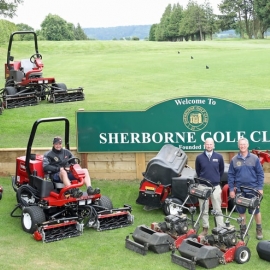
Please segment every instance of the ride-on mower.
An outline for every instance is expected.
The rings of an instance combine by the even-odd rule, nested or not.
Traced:
[[[164,202],[168,198],[181,206],[188,193],[188,181],[197,177],[196,171],[187,165],[188,158],[184,151],[170,144],[165,144],[154,158],[151,159],[147,165],[146,170],[143,174],[143,179],[140,184],[139,193],[136,203],[143,205],[148,208],[162,208],[166,216],[170,214],[170,210]],[[229,164],[225,164],[225,172],[221,179],[222,193],[222,208],[232,208],[231,203],[229,200],[229,190],[227,182],[227,175]],[[190,197],[186,204],[198,204],[198,199],[195,197]]]
[[[215,216],[222,216],[226,217],[225,226],[212,228],[212,234],[197,239],[185,239],[179,247],[178,250],[182,256],[172,253],[172,262],[187,268],[190,269],[195,269],[195,265],[197,264],[206,268],[213,268],[220,264],[224,264],[235,261],[239,264],[243,264],[249,261],[251,254],[250,250],[247,246],[249,239],[248,231],[250,227],[256,210],[260,205],[262,199],[262,195],[259,191],[249,187],[241,186],[241,193],[237,193],[234,202],[234,206],[229,215],[223,215],[222,213],[218,213],[212,210],[212,214]],[[253,211],[252,212],[248,225],[246,227],[242,226],[243,217],[234,218],[232,215],[237,205]],[[230,223],[230,220],[235,220],[238,224],[240,229],[236,230],[235,226]],[[243,192],[251,194],[250,198],[245,198],[242,194]]]
[[[134,218],[131,214],[131,206],[125,205],[121,208],[113,208],[111,200],[107,197],[100,194],[88,195],[85,191],[80,197],[74,196],[72,190],[77,189],[83,186],[85,174],[79,164],[80,162],[79,158],[75,157],[66,162],[70,164],[70,169],[76,179],[69,187],[64,187],[62,183],[55,183],[51,180],[49,175],[44,174],[43,167],[43,155],[31,154],[32,144],[39,124],[48,122],[63,121],[65,124],[65,147],[69,150],[69,120],[63,117],[58,117],[54,118],[43,118],[36,121],[33,125],[29,139],[25,156],[18,157],[16,161],[16,174],[12,178],[12,183],[14,191],[16,192],[17,204],[11,214],[12,217],[20,217],[22,227],[24,231],[32,234],[36,240],[41,240],[44,242],[50,242],[81,235],[85,226],[97,229],[97,231],[109,230],[128,226],[133,223]],[[15,214],[17,209],[22,210],[20,215]]]
[[[7,61],[5,64],[5,87],[0,90],[0,115],[3,109],[17,108],[17,107],[38,105],[39,101],[47,99],[50,103],[58,103],[84,100],[83,88],[79,87],[75,89],[67,89],[67,86],[63,83],[57,83],[54,77],[43,77],[43,70],[44,66],[42,60],[42,56],[39,52],[38,47],[37,36],[35,32],[31,31],[18,31],[12,33],[10,36],[7,54]],[[34,47],[34,53],[29,59],[15,60],[11,53],[14,35],[29,35],[33,35]]]
[[[162,253],[177,249],[185,238],[198,238],[197,234],[199,229],[199,221],[204,210],[206,199],[207,201],[214,190],[214,188],[208,180],[200,178],[196,178],[194,179],[190,179],[188,183],[188,195],[182,204],[175,203],[172,199],[166,199],[165,202],[169,210],[170,214],[164,218],[165,222],[155,222],[151,224],[151,229],[143,225],[137,227],[132,235],[134,241],[130,240],[128,235],[126,238],[125,248],[146,256],[148,249],[153,251],[156,253]],[[194,198],[203,200],[202,208],[195,222],[194,217],[197,208],[193,205],[187,207],[186,204],[192,197]],[[189,212],[191,216],[191,219],[184,212],[185,210]],[[190,225],[193,227],[189,229]]]

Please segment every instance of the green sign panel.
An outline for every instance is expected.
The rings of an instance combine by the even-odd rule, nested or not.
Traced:
[[[270,128],[269,119],[270,113],[269,109],[256,109],[248,110],[241,106],[230,101],[214,97],[196,96],[188,96],[164,101],[151,107],[145,111],[79,111],[76,113],[77,135],[77,146],[78,152],[136,152],[159,151],[164,144],[171,144],[181,148],[186,152],[198,152],[204,149],[204,140],[209,137],[213,138],[215,142],[215,149],[218,151],[238,151],[237,142],[240,137],[246,137],[250,143],[250,148],[258,148],[262,150],[270,149]]]

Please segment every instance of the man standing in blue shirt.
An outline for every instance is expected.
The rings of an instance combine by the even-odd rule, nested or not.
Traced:
[[[240,192],[240,186],[245,186],[253,188],[257,190],[263,195],[264,176],[264,172],[259,160],[257,156],[249,152],[248,147],[249,147],[249,143],[247,139],[242,137],[238,141],[239,153],[233,157],[230,163],[228,174],[228,182],[230,193],[230,198],[235,198],[235,187],[238,192]],[[261,215],[260,210],[261,209],[257,208],[254,216],[256,223],[256,237],[259,241],[263,238],[261,222]],[[247,208],[238,206],[236,208],[241,218],[243,218],[241,231],[246,231],[246,217],[245,213]],[[253,195],[245,193],[241,194],[248,198]],[[251,210],[248,211],[251,213]]]
[[[222,213],[221,206],[221,195],[222,191],[220,185],[220,181],[222,176],[224,172],[224,160],[222,155],[214,151],[214,140],[211,138],[207,138],[204,145],[205,147],[205,151],[197,156],[195,162],[195,166],[196,172],[198,177],[203,178],[209,181],[215,187],[214,191],[210,196],[212,204],[213,209],[218,213]],[[205,203],[205,207],[202,214],[202,220],[203,230],[201,234],[202,236],[206,236],[208,232],[209,226],[209,203],[208,199]],[[217,227],[224,226],[223,216],[216,216]],[[202,210],[202,206],[204,201],[200,199],[199,201],[201,212]],[[206,184],[202,182],[201,184]]]

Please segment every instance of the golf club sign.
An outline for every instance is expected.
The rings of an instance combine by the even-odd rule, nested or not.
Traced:
[[[215,148],[219,151],[238,151],[237,142],[240,137],[246,137],[250,143],[250,148],[258,148],[262,150],[270,149],[270,128],[269,121],[270,109],[253,109],[249,110],[240,105],[228,100],[213,97],[199,96],[189,96],[164,101],[153,106],[144,111],[87,111],[81,110],[76,112],[77,136],[77,146],[78,152],[138,152],[159,151],[164,144],[171,144],[181,148],[186,152],[193,152],[202,151],[204,147],[204,140],[209,137],[213,138],[215,142]]]

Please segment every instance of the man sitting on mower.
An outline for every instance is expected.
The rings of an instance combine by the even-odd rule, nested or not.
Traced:
[[[53,145],[52,150],[48,151],[44,154],[43,161],[43,168],[45,173],[49,174],[52,181],[58,183],[62,183],[66,186],[71,186],[71,180],[76,180],[73,174],[69,171],[69,167],[70,163],[69,162],[72,158],[76,159],[68,149],[62,148],[62,138],[58,136],[53,139]],[[93,189],[91,185],[91,181],[88,170],[86,168],[82,168],[85,175],[84,182],[87,188],[87,194],[90,195],[99,194],[101,189],[97,188]],[[82,192],[78,189],[72,189],[70,194],[74,197],[82,197]]]

